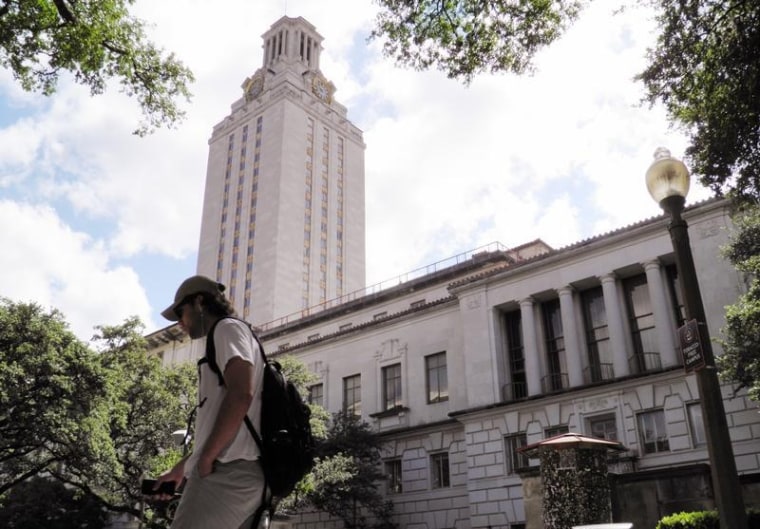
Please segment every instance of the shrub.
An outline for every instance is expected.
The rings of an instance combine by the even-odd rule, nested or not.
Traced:
[[[683,512],[667,516],[661,519],[655,529],[720,529],[718,511],[712,511]],[[760,510],[754,509],[747,509],[748,529],[760,529]]]

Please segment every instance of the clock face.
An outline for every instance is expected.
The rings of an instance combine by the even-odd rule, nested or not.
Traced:
[[[263,90],[264,80],[262,76],[257,76],[248,82],[245,88],[245,93],[246,99],[250,101],[250,100],[259,96]]]
[[[315,95],[324,101],[330,101],[330,91],[328,87],[327,82],[323,79],[319,77],[314,77],[312,84],[312,90]]]

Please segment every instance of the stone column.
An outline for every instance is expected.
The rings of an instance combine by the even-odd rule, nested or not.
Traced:
[[[580,343],[577,330],[575,312],[575,308],[573,302],[573,289],[568,285],[557,290],[559,297],[565,349],[569,383],[570,387],[575,387],[583,385],[583,363],[580,348]]]
[[[531,396],[541,394],[541,366],[537,344],[535,319],[534,314],[534,302],[533,298],[529,297],[520,302],[520,307],[522,323],[522,328],[525,362],[528,395]]]
[[[643,263],[645,269],[652,307],[658,346],[661,360],[662,367],[669,367],[681,364],[676,349],[674,336],[675,332],[666,299],[666,286],[662,280],[661,265],[657,259]]]
[[[617,378],[629,375],[630,373],[625,337],[625,329],[621,307],[616,284],[616,278],[613,272],[600,277],[602,284],[606,315],[612,350],[614,375]]]

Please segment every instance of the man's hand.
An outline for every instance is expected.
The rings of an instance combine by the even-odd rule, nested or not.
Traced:
[[[168,472],[158,477],[154,490],[158,490],[162,483],[167,482],[173,482],[175,485],[175,490],[179,488],[184,478],[184,467],[186,458],[183,458]],[[151,496],[151,498],[163,501],[172,499],[173,495],[163,494]]]
[[[197,464],[198,473],[201,478],[204,478],[213,472],[213,467],[214,459],[211,459],[201,456]]]

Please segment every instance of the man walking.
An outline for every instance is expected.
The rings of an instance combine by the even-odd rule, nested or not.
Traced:
[[[191,339],[207,338],[212,329],[217,364],[223,375],[224,385],[206,363],[199,362],[198,399],[199,404],[196,421],[194,449],[168,472],[158,478],[157,488],[163,482],[174,482],[177,487],[187,478],[171,529],[250,529],[255,512],[263,499],[264,475],[259,460],[260,452],[244,421],[246,414],[259,432],[264,363],[257,343],[247,325],[234,317],[234,309],[223,293],[225,286],[201,275],[186,279],[177,290],[173,302],[161,315],[169,320],[176,321]]]

